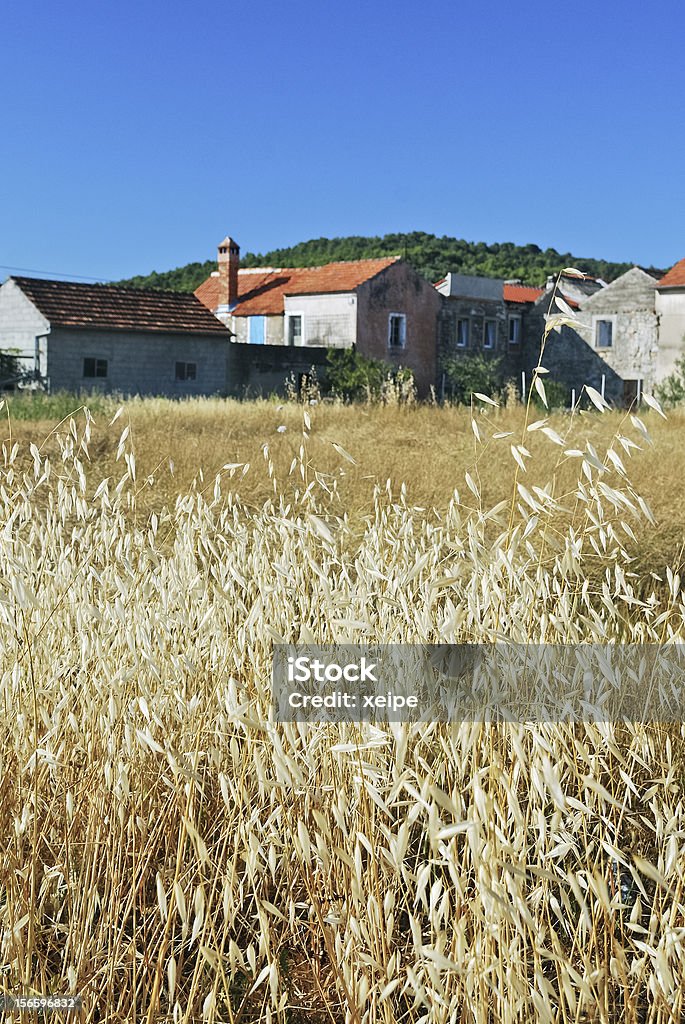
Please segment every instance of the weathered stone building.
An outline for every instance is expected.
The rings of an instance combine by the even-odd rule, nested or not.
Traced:
[[[227,237],[218,248],[218,268],[195,292],[197,298],[232,330],[236,343],[255,345],[327,348],[356,348],[362,355],[413,370],[419,395],[427,396],[436,380],[437,329],[441,300],[435,289],[408,264],[396,257],[335,263],[313,268],[240,268],[239,263],[239,246]]]
[[[506,354],[507,327],[502,280],[455,273],[449,273],[434,286],[443,297],[439,326],[439,345],[440,359],[480,353],[493,359]]]
[[[578,397],[585,383],[604,393],[607,400],[618,405],[630,405],[643,390],[652,390],[657,378],[656,357],[658,338],[655,298],[656,280],[636,266],[608,285],[591,279],[563,278],[557,291],[577,321],[577,326],[565,325],[547,335],[543,364],[550,372],[550,378],[566,386],[570,399],[574,390]],[[553,302],[554,282],[550,283],[525,316],[524,341],[521,353],[521,369],[530,383],[533,369],[538,363],[547,316],[563,314],[563,310]]]
[[[11,276],[0,288],[0,350],[16,352],[25,372],[52,390],[98,390],[128,394],[174,396],[226,394],[227,352],[231,334],[192,294],[151,291],[104,285],[87,284]]]
[[[504,377],[519,380],[523,362],[524,341],[529,312],[542,294],[542,289],[522,285],[518,282],[453,273],[449,274],[434,286],[443,297],[438,336],[438,366],[440,394],[445,390],[444,364],[446,360],[478,354],[488,359],[500,360]]]

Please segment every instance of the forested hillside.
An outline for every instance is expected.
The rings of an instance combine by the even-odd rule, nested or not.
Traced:
[[[609,282],[631,267],[632,263],[617,263],[558,252],[552,248],[543,250],[534,244],[519,246],[509,242],[489,244],[418,232],[390,234],[380,237],[352,236],[332,239],[322,238],[261,254],[241,253],[241,266],[301,267],[321,265],[330,262],[400,254],[429,280],[435,282],[449,271],[503,278],[518,278],[530,285],[542,285],[549,274],[554,274],[564,267],[573,266]],[[141,287],[193,291],[217,266],[214,258],[203,263],[195,262],[172,270],[136,276],[120,283]]]

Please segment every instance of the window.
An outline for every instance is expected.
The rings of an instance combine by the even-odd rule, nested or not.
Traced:
[[[508,340],[510,345],[519,345],[521,340],[521,317],[517,315],[509,316],[508,325]]]
[[[106,378],[108,374],[108,361],[105,359],[86,357],[83,363],[83,378]]]
[[[497,333],[497,321],[493,320],[485,320],[484,323],[483,348],[488,349],[494,349],[496,345]]]
[[[175,367],[175,381],[187,381],[196,380],[196,363],[192,362],[176,362]]]
[[[597,348],[608,348],[612,347],[613,341],[613,320],[595,320],[595,344]]]
[[[287,343],[291,346],[298,346],[303,344],[302,333],[302,314],[291,314],[288,316],[287,337]]]
[[[406,342],[406,315],[399,313],[389,313],[388,332],[388,345],[391,349],[404,347]]]
[[[456,343],[457,347],[467,347],[469,343],[470,327],[470,323],[469,319],[458,319],[456,326]]]

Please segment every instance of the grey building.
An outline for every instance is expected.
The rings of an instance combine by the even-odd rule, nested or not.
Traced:
[[[17,354],[24,372],[52,390],[99,390],[118,393],[176,397],[227,393],[228,347],[232,334],[193,294],[135,289],[126,287],[17,277],[10,277],[0,288],[0,350]]]

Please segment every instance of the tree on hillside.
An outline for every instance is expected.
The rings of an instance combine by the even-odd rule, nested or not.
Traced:
[[[450,271],[505,279],[516,278],[526,284],[541,285],[549,275],[555,275],[564,267],[575,266],[591,275],[611,281],[630,268],[631,263],[614,263],[557,252],[554,248],[541,249],[532,243],[520,246],[510,242],[488,244],[421,232],[410,232],[368,237],[319,238],[262,254],[247,252],[241,255],[241,265],[245,267],[267,266],[306,267],[333,262],[397,255],[405,257],[427,280],[434,282]],[[194,291],[217,266],[213,260],[188,264],[170,271],[138,276],[118,283],[147,288]]]

